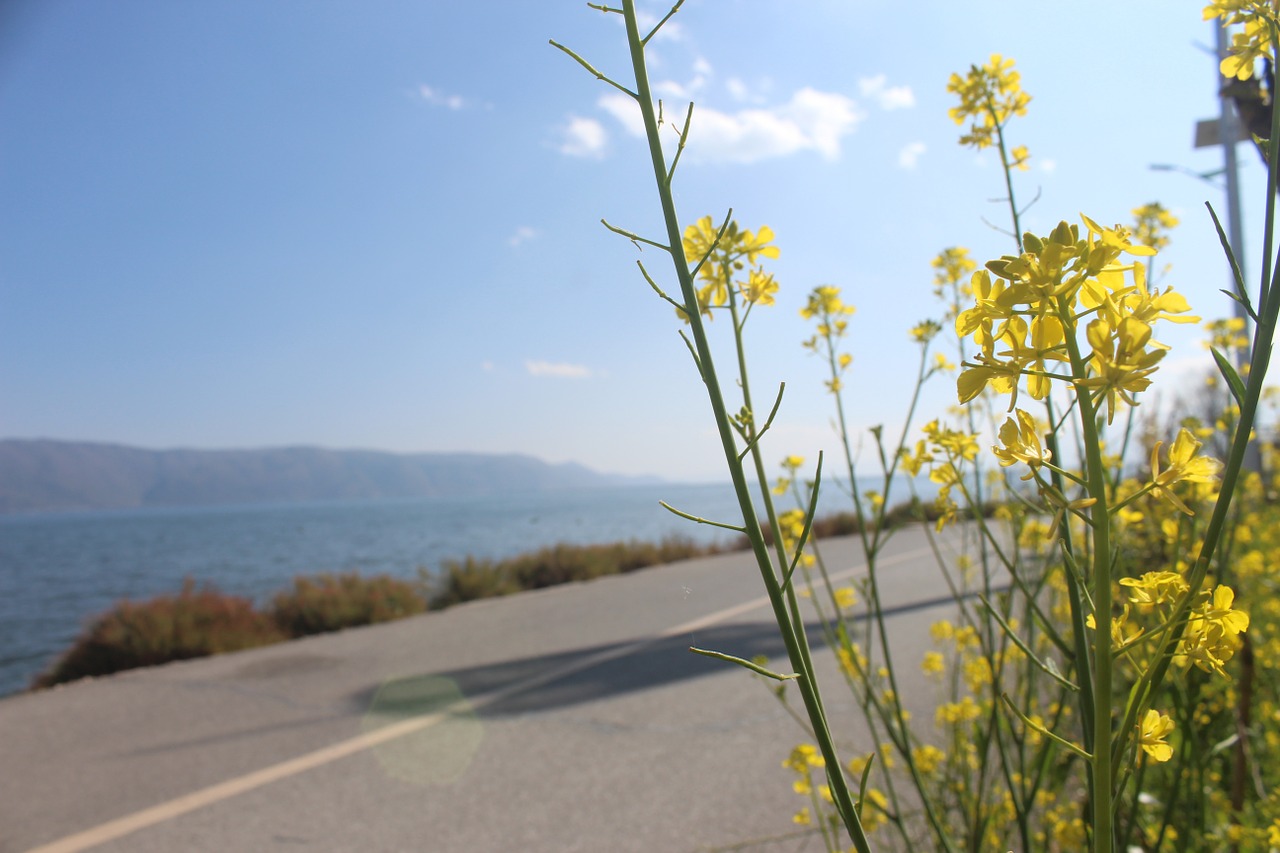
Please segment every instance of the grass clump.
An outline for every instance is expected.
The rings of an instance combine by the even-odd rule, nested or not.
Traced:
[[[121,601],[110,610],[94,619],[73,645],[53,666],[34,681],[33,688],[44,688],[82,678],[105,675],[124,670],[255,647],[281,641],[286,637],[269,615],[259,612],[249,598],[225,595],[207,583],[197,590],[193,580],[187,579],[178,595],[164,595],[143,602]]]
[[[634,571],[642,568],[732,550],[731,546],[698,544],[688,537],[666,537],[658,543],[633,541],[588,545],[558,544],[506,559],[492,560],[469,557],[464,560],[445,560],[437,576],[427,581],[432,606],[438,608],[476,599],[500,596],[516,592]]]
[[[291,590],[277,594],[272,601],[271,615],[276,625],[289,636],[296,637],[336,631],[346,628],[391,621],[424,612],[428,604],[412,583],[384,575],[366,577],[354,572],[339,574],[324,574],[296,577]]]

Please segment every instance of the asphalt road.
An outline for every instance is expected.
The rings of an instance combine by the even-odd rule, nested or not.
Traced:
[[[790,817],[801,804],[781,763],[803,734],[759,679],[742,669],[687,652],[691,644],[743,656],[784,657],[754,564],[747,555],[733,554],[684,562],[627,575],[464,605],[438,613],[224,656],[157,667],[0,700],[0,852],[98,851],[576,851],[820,850],[820,840],[798,836]],[[918,529],[896,535],[881,558],[885,603],[900,609],[891,620],[894,647],[904,671],[913,671],[928,645],[927,624],[950,611],[944,586]],[[838,735],[857,750],[860,730],[846,693],[828,676],[828,703]],[[822,543],[831,570],[863,575],[860,553],[850,538]]]

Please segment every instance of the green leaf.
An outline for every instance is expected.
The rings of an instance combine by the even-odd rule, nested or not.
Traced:
[[[1211,204],[1205,202],[1213,221],[1222,247],[1229,261],[1231,268],[1236,288],[1235,294],[1229,293],[1226,294],[1241,304],[1256,324],[1258,320],[1257,315],[1250,302],[1244,283],[1242,271],[1235,257],[1227,236]]]
[[[701,655],[737,664],[766,677],[780,681],[792,680],[800,678],[800,674],[780,674],[767,669],[751,661],[723,653],[690,646],[689,651]]]
[[[1226,357],[1215,348],[1211,347],[1211,352],[1220,372],[1226,381],[1237,404],[1242,406],[1246,393],[1244,385],[1235,368]]]

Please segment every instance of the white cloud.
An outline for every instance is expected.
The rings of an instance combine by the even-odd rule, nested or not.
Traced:
[[[1040,160],[1039,165],[1042,171],[1049,173],[1053,173],[1056,169],[1056,160],[1045,158]]]
[[[507,242],[508,246],[514,248],[538,236],[539,232],[535,229],[529,226],[522,225],[517,227],[514,233],[508,238]]]
[[[705,107],[695,108],[687,153],[690,158],[708,162],[747,163],[813,150],[832,161],[840,156],[841,139],[852,131],[865,116],[853,100],[841,94],[822,92],[806,87],[794,93],[787,103],[770,108],[746,109],[728,113]],[[643,124],[638,107],[632,99],[619,93],[602,97],[598,104],[621,123],[626,131],[635,136],[643,136]]]
[[[593,371],[586,366],[568,363],[558,363],[536,360],[525,360],[525,368],[529,374],[536,377],[574,378],[572,379],[588,378],[593,375]]]
[[[561,153],[571,156],[599,158],[603,155],[608,136],[601,122],[594,119],[570,115],[567,126],[562,129],[562,141],[559,147]]]
[[[681,26],[677,21],[668,19],[654,38],[655,41],[667,41],[678,42],[683,40],[684,32]],[[660,18],[650,13],[637,10],[637,23],[642,36],[647,35],[658,22]],[[621,24],[621,16],[618,16]]]
[[[911,142],[899,151],[898,158],[898,164],[902,169],[912,170],[917,166],[920,156],[924,154],[926,150],[926,145],[922,142]]]
[[[664,99],[671,99],[687,101],[693,99],[695,91],[704,83],[703,78],[696,78],[688,85],[669,80],[655,82],[651,87],[654,94]]]
[[[738,78],[735,77],[727,79],[725,84],[730,96],[735,100],[740,102],[748,100],[750,95],[749,90],[745,83]]]
[[[616,119],[628,133],[634,136],[643,136],[645,131],[641,112],[637,103],[629,96],[619,93],[605,95],[599,99],[598,105]],[[700,114],[701,110],[694,110]]]
[[[882,109],[890,110],[914,107],[915,103],[914,94],[909,86],[886,87],[887,78],[883,73],[872,77],[859,79],[859,90],[863,97],[873,99]]]
[[[460,95],[447,94],[424,84],[418,87],[418,96],[427,103],[438,106],[443,106],[452,110],[460,110],[472,104]]]

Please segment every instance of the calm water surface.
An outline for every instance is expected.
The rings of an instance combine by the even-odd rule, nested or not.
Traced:
[[[471,499],[424,499],[0,516],[0,696],[22,690],[71,643],[89,620],[123,598],[143,599],[180,590],[185,577],[263,602],[289,585],[295,575],[355,570],[416,580],[419,568],[435,571],[444,560],[466,557],[500,558],[562,542],[586,544],[630,540],[653,541],[677,533],[701,542],[728,541],[729,532],[678,518],[659,506],[660,499],[695,515],[732,523],[740,519],[731,486],[678,484],[506,495]],[[842,509],[849,503],[837,490],[826,491],[820,513]]]
[[[185,576],[213,583],[223,592],[265,600],[288,585],[296,574],[356,570],[416,579],[419,567],[437,569],[443,560],[467,556],[499,558],[559,542],[586,543],[658,539],[677,532],[703,542],[726,539],[726,532],[678,519],[657,505],[661,498],[686,511],[721,520],[732,520],[736,509],[729,485],[673,485],[597,489],[465,499],[424,499],[339,503],[166,509],[0,516],[0,696],[20,690],[74,640],[89,618],[124,598],[140,599],[179,590]]]

